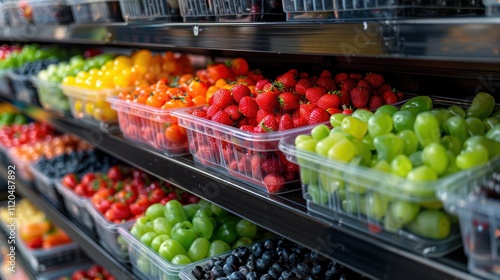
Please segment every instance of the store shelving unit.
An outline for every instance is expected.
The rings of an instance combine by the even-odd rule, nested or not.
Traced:
[[[408,67],[407,60],[418,69],[424,61],[431,65],[447,61],[451,64],[432,68],[439,69],[441,75],[458,73],[473,79],[485,74],[489,81],[499,80],[499,71],[495,63],[500,62],[500,19],[488,18],[469,19],[438,19],[328,23],[211,23],[133,24],[73,25],[50,27],[29,26],[20,28],[3,28],[0,32],[0,41],[78,44],[119,47],[133,47],[167,49],[210,55],[228,52],[246,52],[250,54],[321,56],[348,67],[351,59],[362,59],[366,63],[372,59],[383,58],[384,62],[395,66],[394,71]],[[32,118],[48,122],[60,130],[77,135],[116,157],[219,205],[281,235],[315,250],[373,278],[384,279],[479,279],[467,272],[466,260],[461,249],[445,257],[429,259],[383,243],[371,237],[315,217],[308,213],[299,192],[275,196],[260,191],[248,185],[241,183],[226,175],[208,170],[196,164],[190,156],[171,158],[126,141],[120,134],[105,133],[73,119],[52,114],[35,107],[18,105]],[[91,238],[69,220],[64,214],[27,187],[20,187],[20,192],[29,198],[50,216],[78,242],[93,259],[111,269],[132,277],[127,267],[120,265]]]

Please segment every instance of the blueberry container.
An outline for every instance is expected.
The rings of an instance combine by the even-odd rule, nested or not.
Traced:
[[[48,177],[36,168],[34,163],[29,165],[30,171],[33,176],[33,180],[35,187],[42,196],[43,196],[55,206],[62,209],[63,203],[57,190],[55,187],[56,180]]]
[[[79,196],[70,189],[62,185],[58,179],[55,183],[55,187],[62,198],[64,207],[66,211],[72,218],[83,226],[91,233],[95,235],[95,224],[93,218],[87,209],[86,205],[89,199],[88,198]]]
[[[36,89],[31,82],[31,76],[15,74],[13,71],[7,72],[7,76],[10,80],[12,84],[14,91],[15,97],[17,100],[30,105],[41,106],[38,98],[38,94]]]
[[[123,19],[120,5],[120,1],[116,0],[68,0],[68,4],[70,5],[73,16],[75,23],[100,23],[119,22],[123,22]]]

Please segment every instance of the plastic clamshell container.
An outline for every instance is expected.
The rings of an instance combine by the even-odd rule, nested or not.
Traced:
[[[15,96],[10,79],[8,79],[7,75],[8,69],[0,69],[0,94],[3,96],[11,98],[15,98]]]
[[[70,110],[68,98],[63,92],[61,88],[60,83],[45,81],[40,79],[35,76],[31,76],[31,81],[36,89],[38,94],[38,98],[41,104],[44,109],[56,112],[60,114],[69,114]]]
[[[282,175],[286,173],[285,163],[280,161],[283,156],[278,147],[279,140],[284,137],[291,136],[296,136],[310,131],[313,126],[306,126],[278,132],[262,133],[252,133],[243,131],[237,128],[221,124],[202,118],[195,116],[189,112],[194,109],[186,108],[188,109],[179,109],[172,111],[172,115],[178,118],[178,124],[186,128],[188,139],[190,152],[195,160],[203,165],[223,173],[227,173],[237,179],[270,193],[281,193],[296,190],[300,188],[298,183],[299,179],[295,177],[285,183],[283,187],[276,190],[273,188],[269,188],[264,184],[264,180],[267,175],[263,167],[264,161],[271,161],[278,162],[280,170],[283,170]]]
[[[73,18],[70,7],[65,0],[61,0],[29,0],[28,2],[32,9],[33,21],[34,24],[40,26],[48,25],[67,24],[73,22]]]
[[[130,261],[134,274],[140,279],[171,280],[181,279],[179,275],[180,271],[192,264],[180,265],[173,264],[163,258],[157,253],[130,234],[129,230],[124,227],[120,227],[118,231],[123,239],[127,244],[129,253]]]
[[[29,165],[30,171],[33,176],[33,180],[35,187],[41,195],[45,197],[54,205],[62,209],[62,202],[57,191],[55,187],[55,183],[56,179],[52,179],[48,177],[35,167],[35,163]]]
[[[182,21],[180,14],[179,6],[179,2],[183,2],[178,0],[120,0],[121,10],[122,8],[122,14],[125,21],[134,21],[138,20],[147,21],[161,20],[164,21],[173,22]]]
[[[113,89],[91,90],[83,88],[61,85],[63,92],[68,98],[71,112],[74,118],[79,119],[88,123],[105,131],[114,130],[118,128],[118,118],[116,113],[117,112],[111,109],[111,104],[105,100],[111,96],[115,96],[124,89]]]
[[[95,233],[95,224],[93,218],[87,209],[86,205],[89,199],[88,198],[79,196],[70,189],[62,185],[59,180],[55,182],[55,187],[62,198],[64,206],[69,215],[75,220],[81,224],[92,233]]]
[[[185,22],[198,22],[209,21],[232,22],[244,22],[267,21],[280,21],[285,20],[285,15],[280,1],[270,0],[258,0],[254,1],[244,0],[185,0],[183,1],[179,1],[180,12]]]
[[[453,177],[445,184],[438,186],[437,196],[443,203],[446,210],[451,213],[458,215],[461,229],[463,247],[465,252],[468,257],[468,267],[471,272],[487,279],[500,279],[500,240],[497,235],[500,230],[500,200],[494,199],[478,198],[474,196],[470,195],[476,187],[486,183],[491,178],[493,173],[500,171],[500,157],[497,156],[485,165],[480,166],[463,172],[458,176]]]
[[[383,19],[430,17],[465,16],[475,16],[484,14],[484,10],[479,1],[461,1],[457,0],[445,1],[434,0],[428,1],[406,0],[408,1],[386,1],[364,0],[360,1],[338,0],[283,0],[283,8],[287,15],[287,21],[320,21],[343,20]]]
[[[31,249],[26,247],[24,243],[21,239],[17,238],[16,241],[16,245],[20,252],[27,260],[34,270],[39,271],[44,271],[49,267],[76,262],[87,258],[83,252],[78,245],[74,242],[58,246],[48,249]]]
[[[27,75],[20,75],[10,71],[7,72],[7,76],[10,80],[12,84],[14,91],[16,99],[27,104],[33,105],[40,106],[36,89],[32,84],[30,80],[31,76]]]
[[[120,227],[129,228],[135,224],[135,220],[130,220],[120,224],[116,224],[109,221],[100,213],[93,206],[89,199],[86,201],[85,207],[90,215],[91,215],[95,223],[95,229],[101,245],[102,246],[116,257],[116,259],[123,263],[128,262],[129,258],[129,253],[127,248],[127,244],[122,241],[118,230]]]
[[[120,1],[116,0],[68,0],[68,4],[71,8],[71,9],[75,23],[98,23],[119,22],[123,22],[122,12],[120,6]]]
[[[170,156],[177,156],[189,154],[188,147],[188,143],[187,139],[181,143],[176,143],[169,141],[165,135],[165,130],[169,125],[178,123],[177,119],[171,115],[172,110],[167,110],[155,108],[145,105],[132,102],[128,102],[115,97],[111,97],[106,100],[111,103],[111,108],[117,111],[118,115],[118,120],[121,132],[123,133],[124,137],[132,141],[141,143],[153,148]]]

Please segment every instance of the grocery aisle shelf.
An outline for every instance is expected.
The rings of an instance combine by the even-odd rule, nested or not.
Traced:
[[[343,57],[348,61],[352,56],[368,57],[411,58],[473,62],[500,62],[500,18],[479,17],[477,18],[456,18],[401,20],[394,21],[384,20],[377,20],[362,22],[301,23],[297,22],[225,23],[194,23],[132,24],[123,23],[52,26],[39,27],[32,25],[20,27],[3,27],[0,31],[0,41],[29,42],[48,42],[120,46],[155,47],[193,52],[226,51],[262,52],[282,54],[322,55]]]
[[[21,107],[25,113],[35,119],[48,122],[61,131],[75,134],[116,157],[221,206],[283,236],[330,257],[354,269],[377,279],[424,279],[428,280],[459,279],[473,280],[478,279],[467,272],[466,261],[460,251],[455,252],[458,256],[430,259],[407,252],[392,246],[385,245],[372,237],[314,217],[307,213],[300,191],[277,196],[271,195],[239,182],[227,175],[208,170],[193,161],[190,156],[171,158],[123,139],[122,135],[105,133],[96,128],[91,127],[77,120],[52,114],[34,106]],[[45,208],[62,223],[76,234],[77,229],[57,210],[49,206],[44,200],[36,199]],[[96,250],[90,245],[94,240],[84,236],[78,236],[88,248],[90,256],[102,254],[106,255],[94,241]],[[31,197],[37,195],[33,191],[22,189]],[[110,263],[110,259],[103,258]],[[116,269],[116,263],[112,263]]]
[[[16,191],[16,195],[20,194],[21,197],[29,199],[55,223],[65,231],[74,241],[78,243],[87,256],[91,258],[95,262],[105,267],[114,275],[119,279],[128,280],[135,280],[137,279],[132,273],[130,268],[121,264],[109,253],[104,249],[91,237],[84,231],[75,224],[60,210],[54,206],[44,198],[32,187],[19,179],[15,179]],[[0,178],[7,178],[7,168],[4,166],[0,166]],[[31,273],[37,273],[33,271],[28,271],[30,274],[30,279],[37,279],[32,277]]]

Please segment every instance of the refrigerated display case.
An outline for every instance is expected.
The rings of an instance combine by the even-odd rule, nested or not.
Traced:
[[[426,17],[339,18],[335,13],[329,14],[328,20],[304,20],[304,11],[288,5],[290,1],[286,0],[284,6],[286,12],[293,12],[293,21],[249,21],[213,20],[190,22],[134,22],[115,24],[47,26],[10,26],[0,30],[1,41],[52,43],[68,45],[96,45],[117,48],[146,48],[193,53],[213,58],[243,56],[251,62],[269,69],[289,68],[294,66],[383,72],[390,76],[398,88],[418,94],[433,94],[464,99],[468,99],[477,92],[485,90],[495,95],[500,89],[500,72],[497,66],[500,61],[500,23],[497,18],[484,16],[480,3],[464,8],[467,13],[452,16]],[[75,119],[51,113],[37,107],[18,104],[31,118],[47,121],[62,131],[73,133],[122,160],[244,217],[261,226],[336,260],[341,263],[374,279],[481,279],[468,271],[466,258],[461,248],[441,257],[431,258],[393,246],[363,233],[308,212],[306,202],[301,196],[301,191],[275,195],[260,190],[229,175],[205,168],[189,156],[171,157],[144,146],[138,146],[128,141],[119,133],[109,133]],[[55,208],[27,186],[19,185],[19,192],[30,198],[78,242],[89,256],[109,269],[122,273],[124,279],[134,279],[130,267],[119,262],[81,228],[73,223],[63,210]],[[324,7],[326,12],[332,12],[329,7]],[[351,10],[344,8],[343,13]]]

